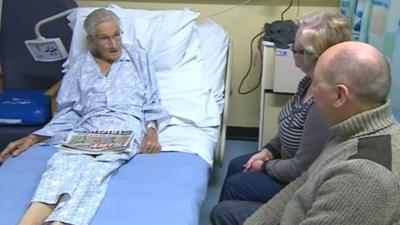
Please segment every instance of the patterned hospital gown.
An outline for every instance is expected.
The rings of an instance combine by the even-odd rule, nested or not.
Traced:
[[[68,132],[72,130],[86,131],[107,130],[133,130],[134,136],[130,146],[129,153],[108,153],[95,157],[83,154],[75,154],[68,152],[58,151],[49,159],[48,164],[31,202],[42,202],[52,204],[59,202],[56,208],[46,221],[61,221],[68,224],[81,225],[89,224],[104,196],[111,176],[121,165],[125,163],[137,152],[145,132],[146,121],[157,120],[161,127],[168,119],[168,114],[161,106],[155,78],[146,53],[143,49],[125,45],[122,49],[122,54],[119,60],[114,62],[107,76],[102,75],[99,68],[92,55],[88,52],[79,56],[72,62],[71,67],[63,79],[57,100],[59,108],[58,114],[43,128],[34,133],[40,135],[51,136],[50,142],[57,142],[65,137]]]

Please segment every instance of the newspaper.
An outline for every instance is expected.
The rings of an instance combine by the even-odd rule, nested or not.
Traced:
[[[69,133],[65,141],[61,142],[59,146],[61,150],[73,151],[88,154],[92,154],[96,155],[111,152],[123,152],[127,150],[129,146],[129,144],[133,137],[133,131],[101,131],[83,132],[79,132],[75,131]]]

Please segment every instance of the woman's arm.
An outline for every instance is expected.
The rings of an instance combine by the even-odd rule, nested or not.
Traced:
[[[267,150],[271,153],[272,153],[274,159],[280,158],[281,156],[281,142],[279,133],[278,133],[262,148]]]
[[[324,146],[330,135],[329,127],[320,117],[316,111],[313,105],[309,112],[308,112],[304,127],[303,133],[299,147],[294,158],[284,160],[280,159],[271,160],[266,162],[263,169],[270,175],[284,182],[290,182],[300,176],[302,172],[304,172],[320,154],[322,151]]]
[[[156,79],[155,74],[154,68],[151,61],[146,53],[142,53],[140,57],[142,66],[141,65],[142,70],[142,74],[144,77],[144,81],[146,86],[145,97],[145,102],[143,107],[144,113],[144,117],[146,124],[150,121],[155,121],[157,125],[157,130],[162,130],[166,126],[166,122],[168,122],[169,116],[168,112],[162,107],[158,84]]]
[[[141,152],[146,153],[157,153],[161,151],[161,146],[159,142],[158,135],[158,131],[163,129],[167,124],[169,117],[168,112],[162,107],[161,102],[158,85],[155,76],[155,72],[153,66],[150,61],[148,56],[143,51],[143,54],[140,54],[140,60],[143,79],[145,83],[146,88],[145,93],[145,100],[143,108],[144,112],[144,121],[146,124],[146,132],[145,136],[142,141],[141,146]]]
[[[146,132],[145,136],[142,141],[141,146],[140,148],[142,153],[157,153],[161,151],[161,146],[158,139],[158,134],[157,125],[156,121],[149,121],[147,124]]]

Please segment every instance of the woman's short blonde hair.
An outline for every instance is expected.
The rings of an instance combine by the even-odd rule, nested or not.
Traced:
[[[113,12],[104,8],[100,8],[95,10],[89,14],[86,18],[84,22],[84,28],[88,35],[95,36],[96,34],[96,26],[101,23],[106,22],[115,21],[120,27],[120,21],[117,15]]]
[[[302,17],[299,21],[298,32],[299,37],[298,38],[299,44],[303,47],[305,51],[305,55],[306,59],[312,61],[316,61],[321,54],[327,49],[332,46],[338,43],[351,40],[351,31],[349,22],[347,18],[339,14],[327,12],[315,12]]]

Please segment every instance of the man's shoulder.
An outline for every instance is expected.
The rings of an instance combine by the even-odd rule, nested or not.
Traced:
[[[378,164],[382,166],[391,171],[392,169],[392,154],[393,150],[392,143],[392,136],[388,134],[380,135],[360,138],[358,139],[357,148],[357,153],[349,157],[349,160],[354,159],[362,159],[369,160]]]
[[[368,182],[378,184],[389,184],[386,186],[392,188],[394,183],[399,183],[399,170],[395,160],[393,160],[392,153],[399,150],[391,144],[392,137],[389,135],[380,135],[366,138],[360,138],[350,143],[346,143],[346,148],[340,148],[340,151],[336,152],[338,154],[330,155],[330,162],[326,162],[313,171],[312,177],[320,184],[325,182],[334,183],[350,182],[351,183],[358,181],[352,185],[356,186],[364,182]]]

